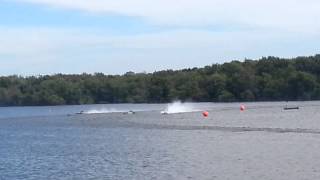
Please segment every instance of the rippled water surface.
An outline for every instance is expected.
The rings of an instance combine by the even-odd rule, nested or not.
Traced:
[[[132,179],[247,179],[320,179],[320,102],[297,102],[287,104],[291,106],[299,106],[299,110],[284,111],[283,107],[288,103],[282,102],[273,103],[245,103],[247,109],[241,113],[239,109],[240,103],[223,104],[205,103],[187,105],[191,112],[176,113],[163,115],[159,113],[167,108],[166,104],[140,105],[101,105],[79,106],[41,107],[0,108],[0,179]],[[202,110],[206,110],[210,113],[208,118],[202,117]],[[75,114],[80,111],[93,113]],[[131,110],[136,114],[124,113]]]

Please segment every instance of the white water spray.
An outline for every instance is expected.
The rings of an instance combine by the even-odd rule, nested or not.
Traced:
[[[102,114],[111,113],[126,112],[124,111],[113,109],[102,109],[96,110],[98,109],[94,109],[92,110],[84,111],[83,114]]]
[[[169,114],[180,113],[193,112],[198,111],[198,110],[194,108],[191,104],[187,103],[182,103],[179,101],[175,101],[175,102],[168,104],[165,110],[160,112],[162,113],[160,114]]]

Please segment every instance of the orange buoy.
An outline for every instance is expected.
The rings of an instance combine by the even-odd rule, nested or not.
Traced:
[[[244,111],[246,109],[244,105],[242,105],[244,104],[240,105],[240,111]]]
[[[205,117],[208,117],[209,116],[209,112],[207,111],[205,111],[201,114]]]

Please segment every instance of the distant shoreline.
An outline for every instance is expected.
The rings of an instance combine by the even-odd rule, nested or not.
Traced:
[[[164,104],[162,105],[173,103],[171,102],[164,102],[162,103],[110,103],[92,104],[72,104],[54,105],[29,105],[11,106],[0,106],[0,108],[21,107],[54,107],[73,106],[87,106],[106,105],[155,105]],[[319,102],[320,100],[298,100],[294,101],[243,101],[225,102],[196,102],[186,101],[181,103],[197,103],[201,104],[201,103],[205,104],[205,103],[224,104],[233,104],[240,103],[238,104],[245,103],[249,104],[254,103],[284,103],[285,106],[287,102],[288,103],[294,103],[313,102]]]
[[[283,101],[297,101],[320,100],[320,55],[306,57],[300,57],[288,59],[273,57],[265,57],[258,60],[251,60],[247,59],[243,62],[238,61],[234,61],[222,64],[215,64],[201,68],[197,68],[178,70],[172,70],[160,71],[152,73],[139,73],[129,72],[123,75],[106,75],[102,73],[91,74],[69,75],[58,74],[49,76],[31,76],[27,77],[15,76],[10,76],[0,77],[0,106],[37,106],[60,105],[103,104],[138,103],[167,103],[176,100],[196,102],[250,102]]]

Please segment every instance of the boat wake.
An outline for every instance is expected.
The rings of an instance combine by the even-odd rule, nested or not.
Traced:
[[[150,124],[134,123],[130,123],[129,122],[130,126],[135,127],[149,129],[162,129],[183,130],[209,130],[213,131],[232,132],[258,132],[279,133],[289,133],[308,134],[320,134],[320,129],[313,129],[293,128],[276,128],[256,127],[235,127],[215,126],[199,126],[177,125],[157,124]]]

